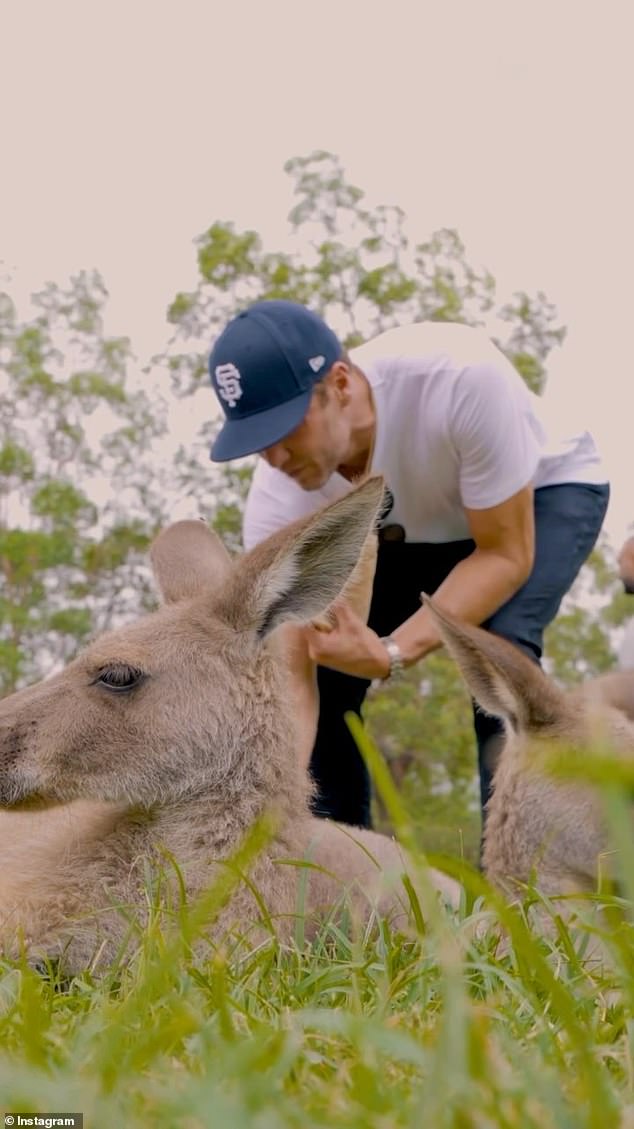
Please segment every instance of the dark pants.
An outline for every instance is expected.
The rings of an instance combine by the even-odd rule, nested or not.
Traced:
[[[534,492],[536,541],[534,566],[527,583],[482,626],[518,645],[536,664],[541,660],[544,631],[556,615],[563,597],[569,590],[597,540],[609,501],[609,487],[577,484],[539,488]],[[317,785],[314,813],[345,823],[369,827],[371,794],[368,772],[344,719],[345,712],[359,713],[370,683],[320,666],[318,672],[320,711],[317,735],[310,766]],[[475,544],[470,540],[441,544],[428,544],[380,539],[369,624],[381,637],[388,634],[420,608],[420,592],[433,593],[457,563],[472,552]],[[500,721],[483,713],[474,704],[474,724],[477,743],[482,809],[489,798],[494,769],[501,743],[502,729]]]

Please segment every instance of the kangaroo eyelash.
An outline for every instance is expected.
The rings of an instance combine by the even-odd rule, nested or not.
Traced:
[[[125,692],[136,688],[147,676],[142,670],[125,663],[110,665],[101,669],[91,683],[91,685],[100,685],[113,692]]]

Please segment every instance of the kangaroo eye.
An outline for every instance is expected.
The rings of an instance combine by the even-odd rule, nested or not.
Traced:
[[[92,685],[100,685],[111,691],[118,692],[129,691],[139,685],[146,677],[142,671],[127,664],[117,664],[101,669]]]

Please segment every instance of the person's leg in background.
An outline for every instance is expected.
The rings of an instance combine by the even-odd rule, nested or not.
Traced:
[[[316,788],[313,810],[315,814],[348,824],[371,827],[371,788],[367,769],[345,720],[345,714],[351,710],[361,716],[361,708],[370,683],[323,667],[318,667],[317,675],[320,698],[320,708],[317,734],[310,765]],[[387,635],[419,608],[421,591],[433,593],[457,562],[473,550],[473,541],[464,541],[443,545],[426,545],[386,539],[387,531],[381,531],[369,624],[381,636]]]
[[[570,589],[597,541],[604,519],[609,499],[609,487],[580,484],[567,484],[541,488],[535,491],[535,558],[532,573],[522,588],[482,626],[516,645],[539,665],[542,655],[544,630],[555,618],[562,600]],[[486,804],[490,796],[494,772],[503,743],[503,727],[499,720],[487,715],[474,705],[474,722],[477,744],[483,819]]]

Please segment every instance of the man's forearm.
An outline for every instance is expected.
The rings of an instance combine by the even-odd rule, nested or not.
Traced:
[[[444,608],[461,619],[476,625],[486,620],[515,594],[528,577],[531,569],[493,551],[476,549],[471,555],[458,563],[434,593]],[[440,646],[441,641],[428,611],[423,607],[391,633],[401,650],[406,665],[411,665]]]

